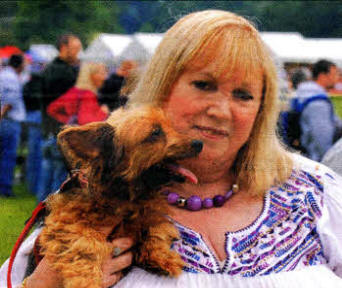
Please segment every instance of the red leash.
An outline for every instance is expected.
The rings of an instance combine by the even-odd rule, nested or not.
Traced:
[[[17,240],[15,244],[10,257],[8,269],[7,274],[7,287],[12,288],[11,276],[14,260],[17,253],[22,243],[31,229],[35,223],[40,212],[46,208],[44,201],[39,203],[32,213],[32,215],[26,224],[23,230]],[[77,179],[79,182],[81,187],[84,188],[88,186],[88,181],[85,175],[82,170],[76,169],[71,171],[71,177],[67,178],[62,184],[58,192],[63,192],[72,181],[73,179]]]
[[[31,229],[32,227],[35,223],[40,212],[44,210],[46,207],[44,202],[40,202],[32,213],[32,215],[26,224],[23,230],[17,240],[11,253],[7,274],[7,286],[8,288],[12,288],[11,274],[15,257],[22,243]]]

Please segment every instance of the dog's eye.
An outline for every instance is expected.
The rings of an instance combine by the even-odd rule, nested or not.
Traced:
[[[162,135],[162,129],[159,127],[158,127],[154,129],[153,130],[151,134],[151,137],[158,137]]]
[[[162,136],[164,135],[164,133],[161,127],[159,126],[158,126],[154,127],[154,128],[150,134],[144,142],[153,142],[157,140]]]

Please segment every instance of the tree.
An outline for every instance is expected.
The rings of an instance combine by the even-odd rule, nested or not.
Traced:
[[[16,1],[0,1],[0,48],[1,46],[10,45],[16,45],[17,43],[14,33],[13,34],[12,24],[14,17],[15,14],[17,10],[17,5]]]
[[[340,1],[134,1],[82,0],[18,0],[0,0],[0,45],[16,45],[23,49],[27,49],[31,43],[54,43],[58,35],[67,32],[72,32],[79,35],[82,41],[86,45],[99,33],[133,33],[138,31],[149,32],[164,32],[182,16],[191,12],[208,9],[220,9],[234,12],[244,16],[254,22],[261,31],[284,31],[299,32],[306,37],[342,37],[342,6]]]
[[[78,35],[84,44],[88,44],[97,33],[104,32],[108,32],[113,33],[122,31],[116,20],[119,9],[114,5],[109,5],[99,1],[93,1],[89,0],[83,1],[69,1],[57,0],[53,1],[45,0],[37,1],[18,1],[18,10],[14,22],[14,32],[23,49],[27,49],[31,43],[54,43],[59,35],[69,32]]]
[[[264,31],[277,31],[298,32],[302,34],[306,37],[314,37],[318,38],[331,37],[341,37],[342,33],[342,6],[340,1],[158,1],[159,7],[155,14],[149,18],[151,32],[163,32],[169,28],[174,22],[182,16],[191,12],[209,9],[220,9],[230,11],[246,17],[256,24],[259,30]],[[152,5],[154,1],[147,1]]]
[[[340,1],[257,1],[255,8],[255,14],[259,16],[261,25],[259,28],[265,31],[285,31],[300,32],[303,36],[315,38],[336,37],[341,37],[342,27],[342,6]]]

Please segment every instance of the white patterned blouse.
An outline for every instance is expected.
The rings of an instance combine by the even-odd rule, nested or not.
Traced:
[[[179,223],[174,222],[180,232],[181,239],[173,243],[172,248],[181,255],[185,263],[184,271],[180,277],[174,279],[153,275],[139,268],[135,268],[115,286],[120,288],[129,287],[145,288],[158,287],[168,288],[175,287],[213,287],[218,288],[229,287],[244,288],[253,287],[272,288],[317,287],[342,288],[342,178],[325,166],[294,154],[296,166],[290,178],[281,185],[270,188],[265,195],[263,211],[253,223],[244,229],[234,232],[227,232],[225,241],[226,259],[220,264],[199,233]],[[32,234],[25,242],[16,260],[13,278],[19,283],[23,277],[26,266],[25,253],[31,250],[36,235]],[[3,280],[5,277],[7,262],[0,269],[0,288],[6,287]]]

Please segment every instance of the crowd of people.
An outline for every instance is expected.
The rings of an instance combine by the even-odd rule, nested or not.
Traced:
[[[166,215],[179,231],[179,239],[175,239],[171,247],[184,261],[183,273],[177,278],[159,276],[147,271],[145,266],[127,270],[132,264],[134,243],[128,238],[112,239],[113,254],[103,261],[103,287],[310,287],[342,287],[342,230],[339,221],[342,215],[342,178],[335,172],[319,162],[334,142],[334,135],[340,122],[327,95],[327,90],[337,82],[337,68],[335,64],[325,60],[313,64],[312,78],[299,83],[292,99],[302,106],[308,97],[317,97],[302,109],[299,121],[301,131],[300,144],[305,146],[305,157],[291,151],[279,140],[279,103],[277,71],[272,58],[253,24],[243,17],[226,11],[208,10],[185,15],[169,29],[138,81],[129,91],[127,110],[149,104],[162,108],[176,131],[203,142],[203,150],[197,157],[178,161],[181,169],[197,176],[197,184],[188,182],[174,183],[168,187],[169,194],[178,199],[169,203],[170,213]],[[61,287],[63,282],[58,271],[54,270],[46,257],[34,263],[34,269],[27,269],[32,255],[39,255],[38,236],[40,232],[39,227],[25,241],[14,264],[13,282],[21,287]],[[53,62],[57,69],[65,65],[69,72],[67,88],[77,86],[65,94],[74,101],[78,90],[84,88],[93,100],[98,88],[94,80],[104,76],[103,70],[92,70],[103,75],[89,76],[87,88],[77,82],[72,52],[81,47],[74,35],[58,48],[75,43],[75,48]],[[53,159],[59,157],[55,142],[56,133],[61,121],[47,127],[45,139],[50,143],[44,151],[43,157]],[[44,125],[49,124],[48,119],[60,112],[60,104],[51,105],[58,95],[50,90],[51,96],[45,103]],[[93,108],[103,120],[107,112],[95,100]],[[8,261],[0,269],[0,287],[4,287]],[[195,212],[189,203],[192,198],[201,199]],[[69,103],[64,114],[72,114],[75,104]],[[48,65],[43,74],[56,75]],[[103,233],[106,237],[112,227],[103,227]],[[50,89],[60,89],[60,79]],[[219,204],[208,205],[218,198],[222,199]],[[73,117],[59,117],[64,123]]]
[[[36,196],[38,201],[44,200],[49,193],[57,190],[67,175],[64,163],[56,145],[56,135],[64,124],[76,124],[80,125],[93,121],[101,121],[106,119],[110,112],[125,104],[129,93],[137,76],[137,62],[130,60],[124,60],[114,73],[109,74],[104,63],[79,62],[78,55],[82,47],[80,39],[71,33],[60,36],[56,44],[60,54],[49,64],[38,60],[30,63],[30,77],[21,77],[25,62],[22,55],[13,55],[0,73],[2,99],[1,149],[0,166],[4,172],[0,177],[0,195],[7,197],[14,196],[13,190],[14,168],[18,161],[17,151],[24,131],[27,154],[21,170],[29,191]],[[293,139],[291,132],[282,133],[283,142],[313,160],[321,161],[338,171],[342,169],[338,159],[339,155],[337,147],[323,160],[325,154],[342,135],[342,120],[338,117],[328,94],[329,91],[342,92],[339,87],[342,74],[336,64],[327,60],[321,60],[312,65],[311,69],[304,67],[289,70],[286,75],[288,82],[285,94],[287,110],[304,109],[294,121],[299,123],[298,127],[287,127],[288,130],[298,129],[296,137]],[[280,123],[281,128],[288,125],[297,126],[293,123]]]
[[[304,67],[295,69],[289,76],[290,84],[293,92],[289,95],[288,106],[284,114],[289,117],[294,116],[288,114],[288,111],[292,111],[296,117],[291,119],[287,119],[289,127],[287,132],[297,132],[292,134],[290,133],[285,134],[283,138],[284,142],[307,157],[318,162],[324,161],[325,164],[330,165],[324,158],[328,151],[342,136],[342,121],[336,111],[333,103],[330,97],[329,93],[333,91],[342,95],[342,90],[338,90],[340,84],[342,73],[334,62],[323,59],[314,63],[310,69]],[[330,159],[335,155],[334,158],[340,158],[335,152],[329,151]],[[331,167],[335,170],[339,168],[334,165]],[[281,114],[280,118],[285,115]]]
[[[66,34],[59,37],[56,45],[60,54],[50,63],[45,63],[40,59],[33,59],[29,66],[30,72],[28,79],[22,79],[21,74],[24,69],[25,60],[23,55],[15,54],[9,58],[8,65],[3,68],[0,73],[1,104],[0,145],[1,149],[0,160],[1,173],[0,180],[0,196],[9,197],[14,196],[13,188],[14,172],[18,157],[17,152],[24,135],[27,152],[25,162],[21,163],[25,181],[30,192],[36,196],[38,201],[42,201],[52,192],[56,191],[67,176],[67,171],[61,155],[57,147],[56,136],[63,125],[81,125],[89,122],[105,120],[111,111],[125,104],[126,98],[120,91],[124,84],[131,81],[128,77],[137,65],[135,61],[125,61],[108,78],[108,67],[103,63],[80,61],[78,55],[82,48],[81,40],[75,35],[71,34]]]

